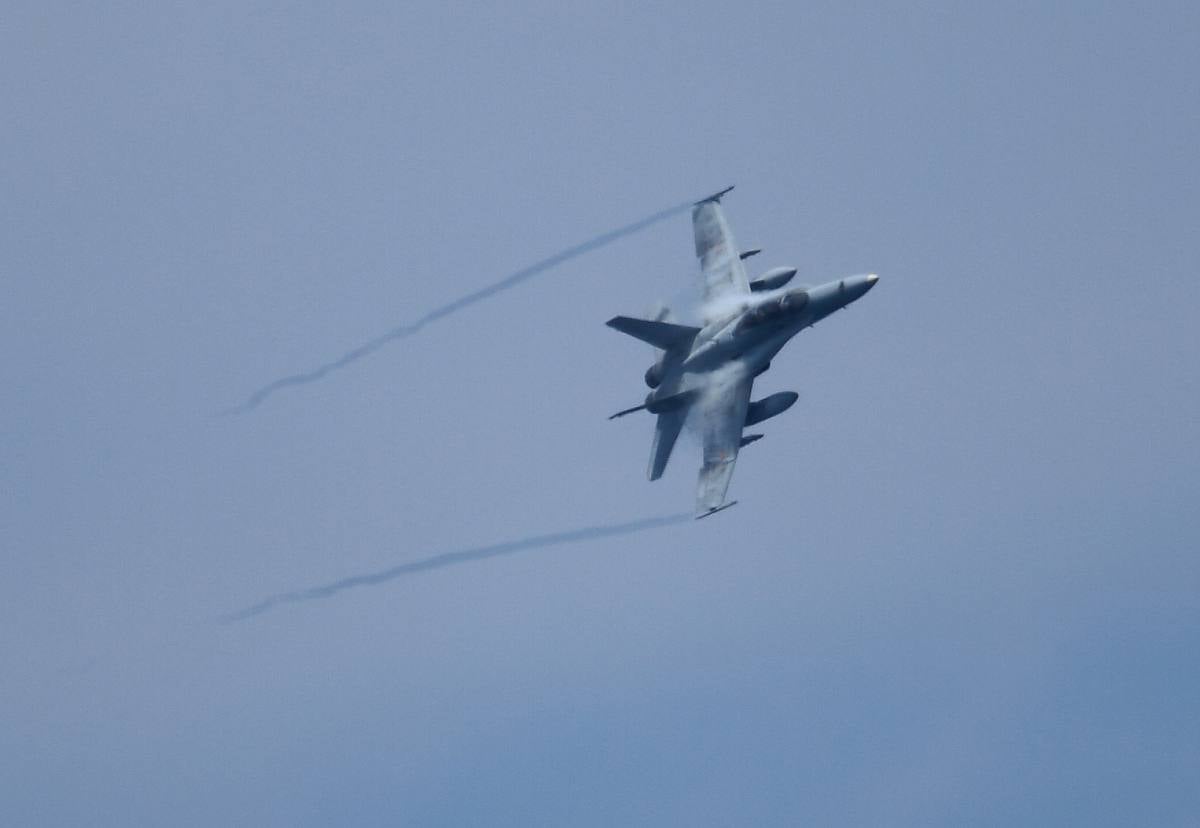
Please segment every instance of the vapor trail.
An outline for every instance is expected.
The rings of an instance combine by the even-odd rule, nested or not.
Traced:
[[[220,618],[223,623],[239,621],[261,614],[280,604],[301,602],[331,597],[341,591],[356,587],[377,585],[403,576],[533,549],[629,534],[692,520],[690,513],[649,518],[619,524],[594,526],[561,532],[534,536],[503,543],[435,555],[375,572],[352,576],[324,585],[301,590],[276,594],[242,610]]]
[[[242,404],[225,410],[220,414],[229,415],[246,413],[256,408],[272,394],[286,387],[314,382],[376,351],[389,342],[411,336],[429,324],[512,287],[557,265],[607,245],[624,237],[635,233],[691,207],[693,202],[685,202],[667,208],[563,250],[506,276],[491,284],[434,309],[411,323],[400,325],[347,352],[338,358],[306,372],[290,375],[274,381],[258,389]]]

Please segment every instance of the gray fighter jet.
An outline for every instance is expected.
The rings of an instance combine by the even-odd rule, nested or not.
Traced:
[[[683,424],[691,417],[703,438],[703,465],[699,473],[696,518],[705,517],[737,503],[724,501],[740,448],[763,437],[759,434],[744,434],[744,429],[785,411],[799,399],[795,392],[780,392],[751,403],[753,380],[769,368],[771,360],[794,335],[863,296],[879,280],[875,274],[853,276],[813,287],[785,288],[797,271],[792,267],[777,267],[749,282],[743,262],[759,250],[739,252],[719,202],[732,186],[695,204],[692,213],[696,255],[701,265],[702,327],[670,323],[664,314],[653,320],[616,316],[607,325],[662,350],[660,357],[645,373],[645,383],[652,389],[642,404],[613,414],[611,420],[643,409],[658,416],[647,475],[651,481],[661,478]]]

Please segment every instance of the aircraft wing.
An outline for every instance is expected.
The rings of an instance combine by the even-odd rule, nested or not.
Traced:
[[[730,387],[717,402],[706,407],[702,430],[704,462],[698,477],[696,511],[697,517],[702,517],[726,505],[725,500],[740,446],[753,382],[753,378],[747,378]]]
[[[743,263],[720,204],[716,199],[710,199],[698,203],[693,207],[692,216],[696,255],[699,260],[702,278],[702,293],[705,301],[727,295],[749,294],[750,290]]]

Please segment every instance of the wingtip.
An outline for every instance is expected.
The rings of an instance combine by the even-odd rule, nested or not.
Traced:
[[[738,501],[734,500],[726,503],[718,507],[711,508],[695,515],[695,521],[715,514],[731,507],[737,505]]]
[[[694,203],[694,206],[700,206],[706,203],[719,202],[722,197],[734,189],[735,185],[730,185],[730,186],[720,191],[698,201]]]

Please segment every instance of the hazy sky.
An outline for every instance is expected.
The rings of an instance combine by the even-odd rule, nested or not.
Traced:
[[[1,349],[0,462],[0,824],[752,825],[1195,825],[1200,806],[1200,273],[1200,110],[1196,4],[661,4],[652,9],[591,4],[71,4],[8,2],[0,30]],[[237,417],[213,417],[278,378],[310,370],[562,250],[735,182],[726,213],[757,270],[793,263],[806,283],[875,270],[883,279],[862,302],[793,340],[756,391],[799,390],[802,399],[742,455],[730,492],[742,505],[702,522],[654,521],[692,509],[698,447],[682,442],[663,481],[645,482],[651,418],[604,419],[641,399],[649,348],[602,325],[684,292],[697,274],[686,213],[571,259]],[[220,619],[274,597],[315,590],[232,624]]]

